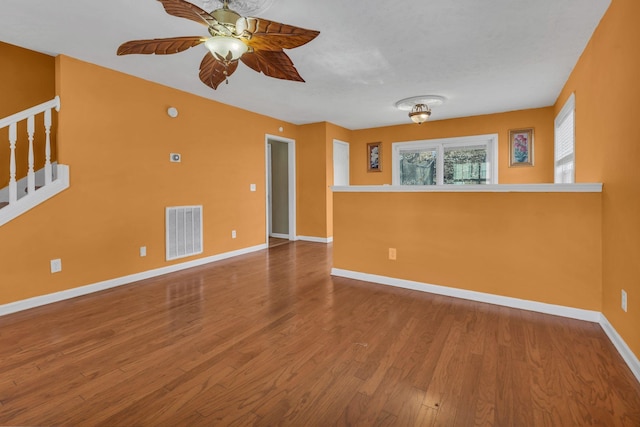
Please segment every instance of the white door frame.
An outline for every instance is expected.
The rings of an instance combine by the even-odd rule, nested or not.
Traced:
[[[348,142],[342,141],[337,139],[333,139],[333,144],[334,148],[333,153],[333,160],[332,158],[334,168],[333,185],[336,185],[335,180],[335,165],[336,163],[335,158],[336,160],[335,153],[336,153],[335,146],[338,145],[348,148],[347,149],[349,157],[347,164],[348,169],[349,169],[347,178],[349,182],[349,186],[350,184],[350,146]]]
[[[267,226],[267,236],[270,236],[272,234],[273,226],[273,220],[272,215],[268,215],[273,211],[273,194],[272,173],[270,173],[272,166],[272,146],[269,144],[267,144],[267,214],[268,212],[267,219],[268,217]]]
[[[289,240],[297,240],[296,227],[296,168],[295,141],[296,140],[268,134],[265,134],[265,205],[266,219],[265,223],[266,233],[266,245],[269,241],[269,228],[270,220],[269,194],[270,190],[269,185],[270,172],[269,151],[269,140],[288,144],[288,188],[289,226]]]

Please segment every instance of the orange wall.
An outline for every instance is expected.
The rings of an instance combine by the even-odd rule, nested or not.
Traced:
[[[601,311],[601,228],[601,193],[335,193],[334,198],[334,267],[342,269],[535,301],[597,311]],[[397,248],[397,261],[388,260],[388,248]]]
[[[327,237],[327,229],[326,201],[325,197],[326,187],[326,123],[315,123],[299,126],[297,133],[296,149],[297,191],[297,232],[298,236],[319,237]]]
[[[640,3],[636,0],[613,0],[611,6],[598,27],[560,95],[555,108],[556,113],[560,110],[571,93],[575,91],[576,103],[576,177],[577,182],[603,181],[603,295],[603,312],[633,351],[640,359],[640,144],[640,127],[638,102],[640,98],[640,27],[637,22],[640,12]],[[621,289],[628,291],[628,313],[620,310]]]
[[[499,183],[553,183],[553,129],[554,111],[552,107],[446,120],[437,120],[420,125],[410,124],[353,131],[353,143],[351,147],[350,174],[352,185],[373,185],[392,184],[392,160],[391,153],[392,143],[400,142],[489,134],[498,134]],[[510,129],[534,127],[534,167],[525,167],[509,168],[508,133]],[[381,160],[382,172],[367,172],[366,143],[381,141],[383,145]]]
[[[301,236],[325,238],[333,236],[333,196],[330,188],[333,184],[333,140],[338,139],[348,143],[352,135],[352,131],[327,122],[322,122],[299,126],[297,133],[298,137],[296,145],[297,169],[297,207],[298,211],[297,222],[297,234]]]
[[[325,192],[326,206],[327,228],[327,237],[333,237],[333,193],[330,187],[334,185],[333,151],[333,141],[336,139],[340,141],[349,143],[351,140],[353,132],[349,130],[327,122],[326,127],[327,132],[326,139],[327,154],[326,157],[326,183]],[[350,152],[351,150],[351,143],[350,145]]]
[[[54,98],[55,94],[55,61],[53,57],[8,44],[0,42],[0,57],[2,61],[0,69],[0,119]],[[16,147],[17,179],[26,176],[28,163],[28,141],[26,135],[26,124],[21,123],[18,129],[19,139]],[[0,129],[0,188],[5,187],[9,181],[9,159],[10,153],[8,141],[8,129]],[[37,132],[35,137],[34,148],[36,155],[36,170],[44,165],[44,144],[43,115],[36,116]],[[55,137],[52,141],[53,158],[55,161]]]
[[[0,119],[51,99],[55,96],[55,59],[51,56],[39,53],[1,42],[0,43],[0,58],[2,58],[2,65],[0,69],[0,84],[2,91],[0,99]]]
[[[165,206],[202,204],[204,215],[204,257],[265,243],[265,133],[278,134],[278,127],[295,130],[290,124],[255,114],[66,57],[57,57],[57,91],[63,101],[59,116],[60,162],[70,166],[71,188],[0,228],[0,304],[51,293],[190,260],[166,262],[164,258],[164,236]],[[49,260],[62,258],[63,272],[53,275],[49,271]],[[169,152],[182,153],[183,163],[169,163]],[[179,116],[172,120],[165,111],[170,105],[179,109]],[[138,249],[147,245],[148,257],[139,258]],[[257,192],[249,192],[250,183],[257,184]],[[237,239],[231,239],[231,229],[237,230]],[[295,134],[284,133],[285,137],[294,138]]]

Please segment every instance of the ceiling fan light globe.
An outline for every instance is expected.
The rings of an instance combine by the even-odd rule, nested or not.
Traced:
[[[237,60],[248,50],[248,46],[242,41],[233,37],[219,36],[215,36],[208,39],[205,43],[206,46],[216,58],[224,58],[230,60],[230,61]]]

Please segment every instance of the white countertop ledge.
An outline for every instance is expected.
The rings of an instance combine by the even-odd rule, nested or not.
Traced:
[[[367,192],[392,193],[403,192],[407,193],[414,192],[443,192],[448,193],[467,192],[471,193],[482,192],[508,192],[531,193],[602,193],[603,183],[576,183],[574,184],[499,184],[477,185],[451,185],[411,186],[373,185],[353,186],[332,186],[331,190],[336,193],[343,192],[356,192],[360,193]]]

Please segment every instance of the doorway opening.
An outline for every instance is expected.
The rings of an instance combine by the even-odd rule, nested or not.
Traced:
[[[350,170],[349,143],[334,139],[333,142],[333,165],[334,175],[333,186],[350,186],[350,178],[349,180]]]
[[[296,175],[295,166],[295,140],[266,134],[265,141],[266,187],[266,242],[270,247],[296,240],[296,196],[295,179]]]

